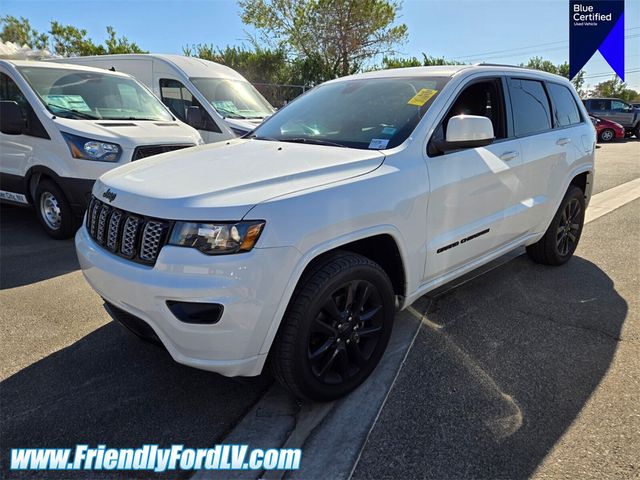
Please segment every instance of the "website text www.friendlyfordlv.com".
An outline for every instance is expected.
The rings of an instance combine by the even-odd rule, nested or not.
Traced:
[[[138,448],[107,448],[104,444],[93,447],[86,445],[76,445],[75,449],[66,448],[19,448],[11,450],[11,470],[147,470],[157,472],[177,470],[295,470],[299,468],[302,454],[300,449],[251,449],[246,445],[216,445],[211,448],[186,448],[182,445],[173,445],[168,448],[161,448],[157,445],[144,445]]]

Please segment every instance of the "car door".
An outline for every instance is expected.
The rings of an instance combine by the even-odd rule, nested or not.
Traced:
[[[203,120],[203,124],[199,126],[193,125],[201,135],[205,143],[212,143],[227,138],[223,133],[220,127],[194,95],[183,83],[178,80],[170,78],[159,78],[158,83],[160,91],[160,97],[163,103],[168,107],[171,112],[183,122],[187,123],[187,111],[188,107],[193,106],[199,107],[202,113]]]
[[[0,71],[0,100],[16,102],[22,111],[25,121],[25,129],[21,135],[9,135],[0,132],[0,198],[15,201],[21,203],[27,203],[24,179],[31,157],[38,152],[43,153],[50,145],[49,136],[29,102],[16,83],[8,74]]]
[[[425,269],[425,282],[431,281],[484,256],[512,239],[514,231],[505,224],[505,219],[512,215],[517,197],[518,181],[514,171],[521,161],[521,149],[519,141],[509,134],[509,113],[506,107],[504,81],[500,76],[473,78],[460,88],[451,105],[439,124],[429,142],[427,159],[431,190],[427,215],[427,255]],[[486,147],[470,148],[449,152],[439,152],[436,147],[438,140],[446,137],[446,125],[451,116],[466,114],[488,116],[494,125],[495,141]]]
[[[634,111],[633,107],[625,102],[618,100],[611,100],[611,106],[609,114],[608,119],[618,123],[626,127],[630,127],[633,125]]]
[[[545,223],[554,213],[557,207],[558,197],[562,193],[567,171],[576,158],[576,149],[580,147],[581,139],[576,137],[572,126],[582,122],[573,94],[565,85],[548,83],[532,78],[509,78],[509,90],[512,106],[515,135],[520,139],[522,147],[522,161],[516,172],[519,180],[519,202],[523,207],[523,213],[514,227],[524,234],[532,234],[547,227]],[[549,91],[553,92],[556,101],[552,104]]]

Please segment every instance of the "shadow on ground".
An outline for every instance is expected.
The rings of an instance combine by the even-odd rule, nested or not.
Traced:
[[[595,264],[577,256],[560,269],[534,265],[524,257],[519,258],[438,298],[433,309],[428,315],[429,323],[423,326],[363,452],[353,478],[498,478],[513,479],[529,477],[577,416],[607,371],[615,353],[628,306],[616,291],[610,278]]]
[[[0,205],[0,289],[6,289],[26,285],[58,276],[79,269],[73,239],[67,240],[55,240],[48,236],[38,222],[35,211],[31,208],[27,208],[7,205]]]
[[[78,342],[43,359],[0,383],[0,436],[2,440],[2,478],[42,478],[42,472],[8,472],[8,464],[11,447],[44,448],[72,448],[77,444],[135,448],[149,443],[164,446],[179,444],[195,448],[210,446],[221,439],[263,394],[271,380],[265,375],[254,378],[229,378],[179,365],[173,361],[164,349],[136,340],[116,323],[110,323],[88,335]],[[186,477],[193,473],[176,471],[163,475],[146,472],[92,472],[47,472],[47,478],[75,478]]]

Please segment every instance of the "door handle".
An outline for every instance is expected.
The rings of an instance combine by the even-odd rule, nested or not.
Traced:
[[[569,138],[561,138],[556,141],[556,145],[563,146],[571,142],[571,139]]]
[[[500,157],[500,159],[505,162],[510,161],[518,157],[519,153],[516,151],[511,151],[503,153]]]

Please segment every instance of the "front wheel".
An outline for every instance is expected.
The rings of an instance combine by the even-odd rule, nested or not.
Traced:
[[[615,136],[615,132],[611,129],[606,129],[602,131],[601,130],[599,137],[602,142],[610,142],[614,140]]]
[[[345,395],[355,389],[371,374],[385,351],[391,332],[395,311],[394,292],[388,276],[380,266],[365,257],[347,252],[339,252],[320,261],[301,281],[295,291],[283,320],[271,353],[271,365],[275,378],[295,395],[301,398],[319,401],[329,401]]]
[[[569,260],[577,247],[584,224],[585,206],[584,194],[582,190],[572,185],[568,190],[561,204],[545,234],[537,243],[526,247],[526,251],[531,259],[538,263],[549,265],[561,265]]]
[[[37,185],[35,193],[35,205],[39,221],[47,233],[52,237],[56,239],[66,239],[71,237],[74,233],[76,221],[73,215],[71,207],[65,196],[59,187],[52,180],[44,179]]]

